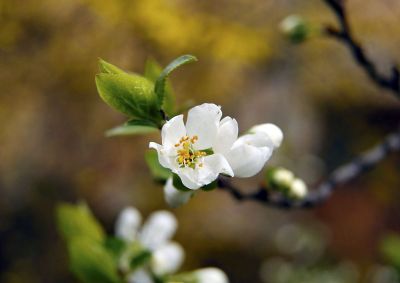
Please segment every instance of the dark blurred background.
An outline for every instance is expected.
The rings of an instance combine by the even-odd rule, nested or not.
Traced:
[[[394,97],[373,85],[352,60],[347,49],[334,40],[320,37],[295,46],[289,43],[279,31],[279,22],[289,14],[300,14],[316,25],[335,22],[332,12],[319,0],[224,0],[218,1],[170,0],[0,0],[0,281],[8,283],[77,282],[68,270],[66,248],[55,230],[54,209],[57,202],[84,199],[111,234],[117,213],[126,206],[135,205],[147,216],[152,210],[165,209],[161,187],[153,182],[142,157],[150,142],[160,136],[104,138],[104,131],[124,121],[124,117],[110,108],[98,97],[94,82],[98,56],[129,71],[142,72],[146,58],[153,57],[164,65],[179,55],[189,53],[198,57],[200,61],[175,72],[171,78],[180,103],[190,100],[221,104],[224,114],[237,118],[242,132],[257,123],[274,122],[285,132],[284,144],[269,163],[288,167],[311,184],[318,182],[332,169],[373,145],[398,126],[400,120],[399,103]],[[395,282],[393,271],[379,252],[380,239],[390,231],[400,233],[399,178],[400,160],[398,155],[392,155],[372,171],[337,191],[326,203],[315,209],[304,211],[283,211],[251,203],[238,203],[224,192],[201,193],[186,206],[174,210],[180,225],[175,239],[186,248],[185,270],[213,265],[226,270],[232,282],[256,282],[275,283],[294,282],[288,277],[298,273],[317,278],[306,282]],[[400,62],[400,2],[393,0],[349,0],[347,4],[351,23],[357,35],[382,72],[387,72],[392,61]],[[263,177],[259,176],[239,183],[249,192]]]

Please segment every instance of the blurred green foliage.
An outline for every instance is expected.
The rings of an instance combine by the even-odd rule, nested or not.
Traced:
[[[106,241],[104,232],[101,226],[93,216],[87,205],[83,204],[78,205],[64,204],[60,204],[57,209],[57,220],[59,231],[64,238],[68,247],[70,266],[71,271],[84,283],[116,283],[120,282],[117,272],[117,262],[112,255],[104,246]]]

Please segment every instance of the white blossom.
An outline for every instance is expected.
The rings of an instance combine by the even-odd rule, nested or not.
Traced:
[[[170,240],[177,229],[177,221],[173,214],[167,211],[157,211],[151,214],[140,230],[141,215],[139,211],[132,207],[128,207],[121,212],[116,222],[116,236],[130,243],[136,241],[145,249],[151,252],[150,266],[153,273],[157,275],[163,275],[172,273],[179,269],[184,259],[184,250],[180,245]],[[128,275],[128,283],[154,283],[152,277],[147,269],[141,268]],[[120,268],[125,271],[129,270],[129,260],[130,256],[129,251],[125,254],[123,254],[120,260]]]
[[[252,127],[249,131],[251,133],[257,133],[266,135],[272,142],[275,148],[277,148],[281,145],[283,138],[283,133],[281,129],[277,126],[273,124],[269,123],[265,123],[265,124],[256,125]]]
[[[272,154],[273,150],[281,144],[283,136],[282,131],[276,126],[272,124],[263,124],[253,127],[249,133],[238,138],[238,125],[235,119],[227,116],[221,120],[222,114],[219,106],[205,103],[189,110],[187,122],[184,124],[182,115],[177,116],[168,121],[162,128],[162,145],[152,142],[148,146],[157,150],[160,164],[179,176],[186,187],[195,190],[212,182],[221,174],[239,177],[250,177],[260,172]],[[189,195],[174,192],[169,184],[165,188],[165,194],[166,200],[176,206],[188,201]]]
[[[167,181],[164,187],[164,197],[167,204],[171,207],[175,208],[180,206],[188,202],[195,192],[191,191],[183,191],[179,190],[174,187],[172,177],[167,180]]]
[[[148,146],[157,150],[159,161],[162,166],[170,169],[181,178],[182,182],[187,188],[195,190],[214,181],[220,173],[232,176],[234,175],[231,167],[220,150],[233,144],[237,137],[237,122],[228,117],[221,121],[222,113],[219,106],[205,103],[189,110],[186,126],[183,121],[183,115],[179,115],[174,117],[164,124],[162,128],[162,145],[152,142]],[[220,139],[221,131],[224,133],[224,137]],[[230,122],[223,127],[226,122]]]
[[[228,278],[225,273],[221,270],[217,268],[204,268],[196,271],[195,272],[195,276],[197,280],[197,283],[227,283],[229,282]]]

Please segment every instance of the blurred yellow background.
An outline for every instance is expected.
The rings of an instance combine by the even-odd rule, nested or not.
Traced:
[[[111,234],[117,213],[125,206],[134,205],[146,215],[155,209],[165,209],[161,187],[153,182],[142,157],[150,142],[159,136],[104,138],[104,131],[124,121],[124,117],[110,108],[98,97],[94,82],[99,57],[129,71],[142,72],[146,58],[152,57],[164,65],[179,55],[193,53],[200,61],[184,67],[171,76],[180,105],[191,99],[196,103],[209,102],[220,104],[224,114],[237,118],[242,132],[254,124],[272,122],[280,126],[285,134],[284,145],[270,163],[286,166],[311,184],[318,181],[333,168],[376,143],[387,133],[396,129],[400,121],[399,100],[372,84],[351,58],[349,52],[340,43],[328,38],[314,38],[300,45],[290,45],[279,31],[279,22],[289,14],[301,14],[316,26],[336,21],[323,1],[189,0],[0,0],[0,281],[8,283],[29,282],[77,282],[69,272],[65,247],[56,232],[54,220],[54,206],[59,201],[86,200],[96,215]],[[316,260],[329,258],[334,263],[350,260],[358,275],[347,282],[371,282],[367,272],[379,262],[383,262],[378,250],[379,239],[388,231],[400,231],[399,178],[400,159],[394,155],[369,174],[342,188],[325,204],[315,210],[286,212],[252,203],[238,203],[223,192],[201,193],[186,206],[173,210],[180,224],[176,238],[187,251],[186,269],[214,265],[226,270],[232,282],[277,282],[263,275],[262,263],[273,257],[287,255],[279,247],[288,225],[302,225],[318,231],[326,249],[316,256]],[[354,31],[382,72],[387,72],[392,62],[400,62],[400,2],[393,0],[348,0],[347,4]],[[239,180],[241,187],[249,191],[261,180],[260,176],[249,180]]]

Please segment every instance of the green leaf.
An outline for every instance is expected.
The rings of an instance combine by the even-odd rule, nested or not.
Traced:
[[[116,74],[124,74],[127,72],[125,72],[121,69],[107,62],[100,58],[99,57],[98,65],[99,63],[99,68],[101,73]]]
[[[129,116],[129,117],[152,121],[159,125],[162,119],[159,106],[157,104],[157,99],[154,93],[154,84],[144,77],[134,74],[128,74],[124,73],[116,74],[102,73],[97,75],[96,76],[96,83],[97,89],[102,99],[109,105],[115,109]]]
[[[162,109],[170,116],[173,116],[175,113],[175,97],[172,85],[168,79],[167,79],[165,83],[165,95]],[[146,78],[150,80],[154,83],[156,83],[156,81],[161,74],[162,73],[162,69],[161,65],[157,64],[159,63],[150,57],[146,62],[144,74]]]
[[[117,271],[117,267],[113,258],[101,244],[84,237],[76,237],[69,243],[68,248],[70,260],[70,266],[71,270],[78,278],[80,280],[85,283],[118,283],[120,282]]]
[[[94,241],[101,242],[104,240],[104,232],[101,226],[92,214],[88,207],[84,204],[75,205],[67,204],[60,204],[57,208],[57,220],[58,228],[63,237],[68,241],[71,241],[72,239],[82,237],[90,239]]]
[[[165,88],[166,80],[170,73],[180,66],[196,61],[197,61],[197,58],[191,55],[184,55],[179,57],[173,61],[162,71],[160,75],[157,79],[155,83],[154,93],[155,92],[156,93],[158,106],[162,108],[164,103],[165,92]]]
[[[147,150],[145,154],[145,159],[148,166],[154,178],[159,181],[165,181],[171,176],[171,172],[169,169],[165,168],[159,163],[158,156],[157,152],[153,150]]]
[[[150,121],[142,120],[131,120],[121,125],[113,128],[107,131],[106,132],[105,134],[107,137],[123,135],[137,135],[153,133],[158,132],[159,129],[158,129],[157,125]]]
[[[385,237],[381,244],[381,250],[384,255],[390,263],[396,267],[398,269],[400,269],[400,237],[397,235],[392,234]]]

